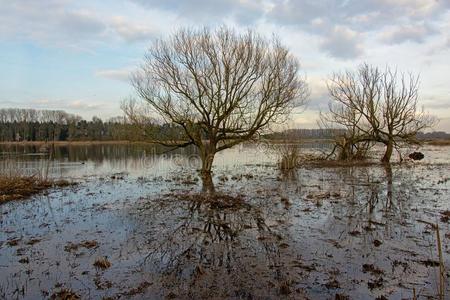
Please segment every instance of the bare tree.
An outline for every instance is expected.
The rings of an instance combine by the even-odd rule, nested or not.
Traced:
[[[366,158],[368,149],[372,143],[372,139],[370,136],[366,135],[358,128],[362,115],[351,107],[336,104],[331,102],[329,105],[329,110],[324,113],[320,113],[318,124],[321,129],[328,129],[333,131],[334,146],[331,152],[326,156],[329,158],[336,154],[337,160],[353,160]]]
[[[346,129],[351,128],[354,132],[353,142],[360,142],[369,141],[383,143],[386,147],[382,162],[389,162],[394,149],[398,149],[402,143],[411,144],[420,143],[416,138],[418,132],[434,124],[434,119],[418,107],[418,100],[419,78],[413,75],[398,74],[389,68],[384,71],[378,68],[363,63],[355,73],[349,71],[339,74],[334,74],[328,84],[328,88],[332,101],[329,114],[331,121],[341,125]]]
[[[268,41],[251,31],[241,34],[225,28],[215,30],[180,30],[167,39],[156,41],[148,51],[140,70],[133,75],[132,83],[140,97],[149,103],[154,110],[167,122],[181,126],[186,134],[185,141],[178,141],[182,145],[192,144],[198,147],[202,162],[201,174],[204,182],[211,181],[211,168],[216,153],[253,138],[273,123],[282,122],[294,106],[302,104],[307,92],[306,82],[298,75],[299,63],[278,40]]]

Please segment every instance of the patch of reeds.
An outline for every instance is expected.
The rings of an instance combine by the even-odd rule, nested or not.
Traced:
[[[111,262],[106,258],[108,257],[99,257],[101,258],[97,258],[93,264],[96,268],[104,270],[109,268],[110,266],[111,268]]]
[[[298,167],[300,162],[300,152],[297,144],[284,144],[280,146],[279,152],[279,156],[280,156],[278,165],[281,171],[282,170],[290,170],[294,169]]]
[[[81,299],[81,297],[73,291],[71,289],[65,288],[61,288],[53,293],[50,297],[51,300],[76,300]]]
[[[34,176],[8,176],[2,175],[0,178],[0,203],[13,200],[22,199],[40,192],[51,187],[52,183],[48,181],[44,181]]]
[[[2,203],[13,200],[18,200],[26,198],[39,193],[50,188],[55,187],[63,187],[73,184],[65,180],[55,180],[43,179],[38,176],[32,175],[27,176],[27,175],[10,176],[8,175],[0,175],[0,203]]]
[[[48,176],[49,172],[49,161],[47,161],[31,171],[30,170],[26,171],[21,168],[17,161],[12,159],[1,160],[0,169],[0,204],[10,201],[23,199],[39,193],[53,187],[64,187],[74,184],[68,181],[60,179],[58,180],[52,179]]]

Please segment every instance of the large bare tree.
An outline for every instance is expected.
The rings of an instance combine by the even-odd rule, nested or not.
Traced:
[[[418,107],[419,78],[411,74],[400,74],[388,67],[384,70],[364,63],[354,72],[348,71],[344,73],[334,74],[328,83],[328,88],[331,100],[329,115],[330,119],[344,128],[353,130],[352,134],[353,142],[365,142],[369,141],[383,143],[386,147],[382,162],[389,162],[394,149],[400,147],[401,144],[414,144],[420,142],[415,138],[418,132],[433,125],[434,119]]]
[[[182,145],[192,144],[198,147],[202,163],[201,172],[204,182],[211,180],[211,168],[216,153],[253,138],[272,124],[283,121],[294,106],[303,104],[307,93],[307,87],[303,78],[298,75],[299,63],[277,39],[267,40],[252,31],[240,33],[223,27],[215,30],[204,29],[198,30],[182,29],[166,39],[157,40],[149,49],[140,68],[132,77],[132,84],[141,98],[148,102],[151,106],[166,122],[176,124],[185,130],[185,140],[177,142]]]

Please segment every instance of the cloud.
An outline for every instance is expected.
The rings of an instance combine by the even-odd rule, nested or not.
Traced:
[[[130,75],[131,74],[133,70],[130,68],[126,68],[124,69],[117,69],[99,70],[95,72],[95,76],[109,79],[121,81],[129,83]]]
[[[229,17],[245,24],[249,24],[257,20],[263,15],[266,6],[264,5],[266,1],[260,0],[217,0],[213,1],[205,0],[185,0],[181,1],[175,0],[131,0],[134,2],[148,9],[160,9],[174,13],[180,17],[188,20],[192,20],[210,23],[216,23],[218,17],[223,18]]]
[[[61,29],[68,34],[69,33],[73,39],[73,35],[80,36],[94,36],[102,33],[106,30],[106,26],[96,15],[91,12],[83,10],[85,11],[65,11],[59,15],[55,21],[57,28]]]
[[[93,103],[89,101],[75,100],[76,101],[72,101],[67,104],[67,108],[77,110],[94,110],[99,108],[102,106],[98,103]]]
[[[49,104],[50,102],[50,100],[48,99],[36,99],[38,100],[33,100],[32,103],[35,104],[40,105],[45,104]]]
[[[128,42],[134,42],[144,40],[148,40],[152,38],[156,35],[156,31],[148,26],[137,24],[132,23],[128,21],[122,16],[116,16],[118,17],[113,17],[111,22],[111,26],[117,33],[121,37]]]
[[[3,1],[0,16],[2,20],[2,25],[0,25],[0,38],[17,39],[27,39],[43,43],[49,43],[61,45],[67,43],[74,43],[80,40],[88,38],[94,39],[105,32],[106,28],[105,24],[93,13],[87,10],[73,9],[66,8],[67,1],[24,1]]]
[[[273,5],[265,17],[268,22],[273,22],[292,27],[296,30],[300,30],[318,36],[324,40],[321,49],[327,53],[337,58],[347,59],[361,55],[364,51],[363,44],[358,40],[363,36],[377,34],[383,35],[381,39],[384,43],[396,44],[408,41],[422,43],[438,32],[431,23],[439,22],[450,8],[450,1],[418,0],[349,0],[345,1],[325,0],[307,0],[303,1],[287,0],[273,2]]]
[[[51,0],[33,1],[28,0],[20,1],[4,1],[0,0],[2,8],[0,12],[0,39],[11,40],[11,39],[30,40],[39,44],[80,49],[92,48],[102,43],[114,42],[114,38],[119,37],[128,43],[151,39],[157,31],[151,26],[135,22],[121,15],[112,17],[108,14],[102,15],[100,11],[89,8],[80,8],[71,1],[55,1]]]
[[[334,57],[344,59],[350,59],[355,58],[360,56],[364,53],[362,42],[361,43],[362,38],[361,34],[346,27],[342,26],[335,26],[331,32],[325,38],[321,45],[321,49],[322,49],[329,54]]]
[[[382,41],[389,44],[397,44],[409,41],[411,42],[422,43],[429,37],[436,33],[436,30],[429,25],[423,24],[421,25],[417,24],[415,25],[399,26],[388,29],[382,33],[381,38]]]
[[[26,107],[37,109],[44,109],[74,111],[81,112],[85,112],[99,110],[104,106],[104,104],[96,101],[88,100],[67,100],[59,99],[57,100],[45,98],[35,99],[30,101],[28,105],[25,103],[16,103],[15,106]]]

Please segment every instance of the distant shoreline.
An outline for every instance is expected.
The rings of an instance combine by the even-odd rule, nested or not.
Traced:
[[[7,141],[0,142],[0,145],[23,145],[36,146],[49,145],[53,144],[57,146],[72,145],[80,145],[101,144],[121,144],[136,143],[136,142],[128,141],[125,140],[115,141],[114,140],[108,141],[92,140],[94,141],[56,141],[52,142],[40,141],[11,141],[7,142]],[[138,143],[151,143],[149,142],[137,142]]]
[[[21,146],[39,146],[50,145],[54,144],[56,146],[83,145],[122,144],[159,144],[155,141],[139,141],[117,140],[110,140],[106,141],[96,140],[92,140],[90,141],[56,141],[52,142],[38,141],[4,141],[0,142],[0,145]],[[434,140],[423,140],[424,144],[432,145],[437,146],[450,146],[450,139],[436,139]],[[329,143],[333,141],[330,139],[321,139],[308,138],[304,139],[300,139],[293,142],[306,143],[318,143],[322,142]],[[293,141],[278,140],[276,139],[272,140],[268,139],[261,142],[270,142],[274,144],[281,144]],[[252,141],[248,141],[247,143],[252,143]]]

